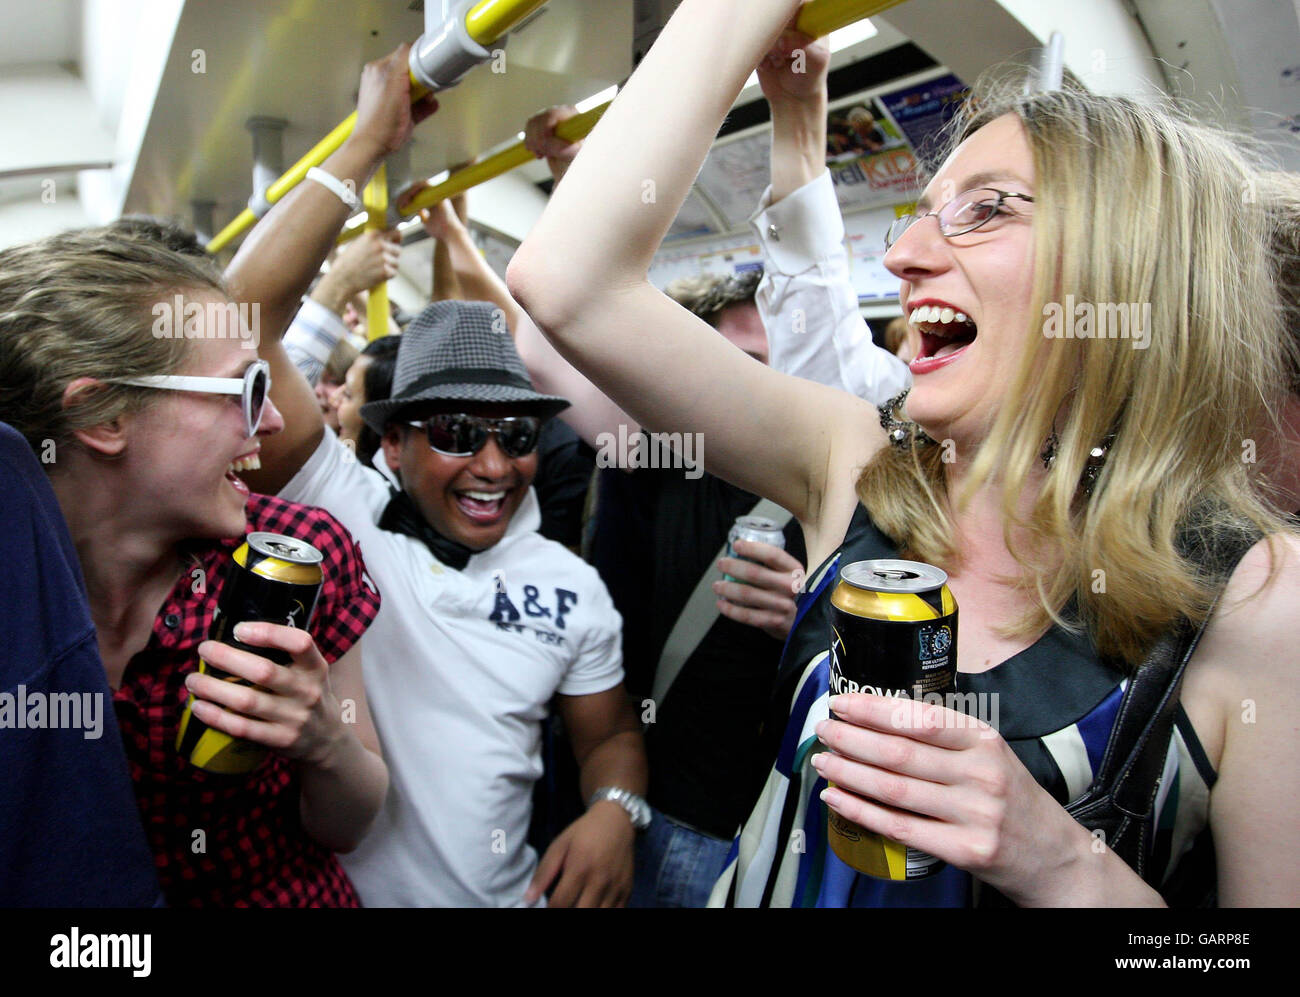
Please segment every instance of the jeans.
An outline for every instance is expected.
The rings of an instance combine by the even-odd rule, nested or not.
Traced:
[[[636,848],[636,871],[633,891],[628,903],[628,907],[705,907],[714,884],[722,872],[731,842],[711,837],[674,822],[657,810],[652,810],[652,824],[639,838]]]

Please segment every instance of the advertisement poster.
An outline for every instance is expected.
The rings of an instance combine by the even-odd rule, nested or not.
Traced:
[[[770,156],[771,134],[769,127],[756,133],[718,143],[711,151],[697,179],[696,188],[703,191],[718,209],[731,231],[742,228],[757,208],[759,200],[770,181]]]
[[[941,132],[953,117],[969,89],[955,76],[949,74],[881,96],[881,100],[922,161],[934,156],[941,145]]]
[[[756,240],[748,232],[733,235],[694,241],[687,245],[664,247],[655,257],[649,272],[649,278],[652,284],[661,289],[677,278],[698,276],[704,274],[734,274],[761,266],[762,255]]]
[[[829,112],[827,123],[827,163],[840,205],[845,209],[869,207],[911,199],[916,187],[916,162],[906,138],[884,112],[880,102],[874,98],[863,98]]]
[[[906,135],[886,114],[877,98],[865,97],[829,112],[827,120],[827,162],[841,207],[848,211],[911,200],[916,189],[916,162]],[[711,152],[698,177],[696,187],[716,206],[731,232],[742,228],[755,210],[770,177],[770,129],[719,143]],[[693,227],[682,225],[679,220],[672,237],[692,231]]]

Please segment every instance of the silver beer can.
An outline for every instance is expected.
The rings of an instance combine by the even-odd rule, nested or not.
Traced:
[[[754,541],[769,544],[783,550],[785,546],[784,532],[775,521],[765,517],[748,515],[738,517],[728,533],[726,552],[727,557],[747,560],[736,553],[734,546],[736,540]],[[724,581],[735,582],[739,580],[729,575],[724,575]]]

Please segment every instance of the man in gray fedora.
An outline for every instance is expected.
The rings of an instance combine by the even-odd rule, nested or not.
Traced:
[[[552,905],[611,906],[623,903],[631,889],[634,830],[647,823],[645,758],[638,723],[623,691],[619,616],[595,571],[566,549],[535,532],[541,517],[532,483],[540,425],[569,404],[535,391],[498,312],[487,303],[443,301],[429,305],[402,335],[390,398],[366,403],[361,415],[383,438],[384,457],[403,485],[395,491],[324,426],[310,389],[275,337],[263,337],[262,355],[272,363],[274,402],[285,415],[285,431],[262,439],[262,469],[255,484],[330,511],[355,535],[383,597],[383,607],[363,642],[366,691],[391,775],[389,794],[366,840],[343,861],[364,904],[374,906],[502,906],[540,904],[548,887]],[[527,843],[532,785],[541,773],[540,730],[549,703],[555,696],[574,749],[589,810],[559,836],[539,862]]]

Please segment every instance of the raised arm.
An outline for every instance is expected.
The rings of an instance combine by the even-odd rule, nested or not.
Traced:
[[[772,120],[771,169],[771,201],[780,201],[825,172],[827,89],[830,50],[827,41],[813,39],[795,30],[785,30],[757,68],[760,85],[769,104]]]
[[[259,304],[263,340],[279,338],[331,248],[350,211],[340,198],[320,183],[304,180],[278,202],[250,233],[224,275],[236,300]],[[357,108],[357,122],[350,137],[320,167],[359,194],[382,160],[408,141],[415,122],[430,114],[435,106],[429,97],[412,107],[409,100],[409,79],[406,57],[409,46],[404,44],[384,58],[368,64],[363,70]]]
[[[555,105],[531,117],[525,127],[525,145],[536,157],[545,159],[552,174],[554,185],[558,185],[563,179],[569,167],[582,146],[582,139],[571,143],[556,135],[556,128],[564,121],[578,114],[576,107],[569,105]]]
[[[460,299],[470,301],[485,301],[496,305],[501,311],[508,328],[513,331],[522,311],[510,295],[505,284],[490,267],[475,244],[468,229],[456,213],[452,202],[449,198],[421,211],[421,219],[426,232],[437,241],[438,248],[444,250]],[[413,189],[413,194],[425,185]]]
[[[323,418],[311,387],[286,354],[280,339],[301,298],[328,253],[350,211],[341,198],[320,183],[304,179],[255,226],[225,274],[234,299],[257,305],[259,352],[271,365],[274,402],[284,416],[285,430],[262,438],[262,470],[245,474],[251,488],[271,495],[279,491],[313,452],[323,433]],[[320,167],[354,190],[359,192],[382,160],[408,141],[414,124],[437,106],[428,99],[411,106],[405,44],[383,59],[367,64],[362,74],[356,125],[351,136]]]
[[[330,269],[306,298],[283,337],[283,344],[288,355],[310,384],[315,387],[334,349],[348,332],[342,317],[347,304],[357,293],[397,275],[400,250],[396,232],[368,231],[354,241],[339,255]]]
[[[310,298],[341,317],[347,305],[359,293],[396,276],[401,250],[399,233],[395,230],[383,232],[372,230],[364,233],[342,250],[326,273],[311,293]]]
[[[653,48],[586,142],[539,222],[512,262],[508,279],[515,297],[567,358],[639,422],[653,430],[703,433],[706,467],[789,508],[805,526],[811,556],[826,549],[821,534],[838,542],[852,509],[852,473],[884,439],[870,406],[845,394],[781,375],[740,353],[707,326],[658,292],[645,277],[654,253],[689,190],[720,123],[749,72],[800,6],[792,0],[685,0]],[[823,503],[830,518],[822,524]]]
[[[453,300],[465,300],[449,251],[444,241],[435,235],[436,242],[432,256],[433,269],[432,276],[432,301]],[[448,209],[463,223],[467,219],[466,196],[464,192],[449,199]],[[425,221],[426,231],[430,230],[425,210],[420,215]],[[420,187],[427,187],[427,183],[422,183]],[[436,205],[430,211],[437,209],[440,205]]]
[[[826,40],[814,40],[797,31],[785,31],[757,72],[772,113],[771,184],[751,224],[763,254],[765,273],[754,298],[768,336],[772,368],[847,391],[877,406],[911,386],[910,372],[898,358],[876,346],[858,308],[858,296],[851,282],[840,209],[825,165],[827,84],[830,50]]]

